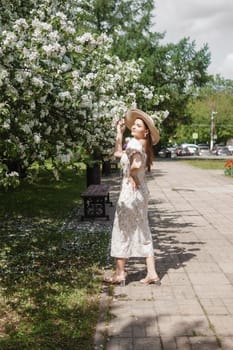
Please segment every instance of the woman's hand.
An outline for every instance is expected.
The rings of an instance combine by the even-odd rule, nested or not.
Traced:
[[[139,187],[139,184],[133,176],[129,176],[128,180],[131,185],[133,189],[133,191],[137,191]]]
[[[121,135],[123,135],[124,132],[126,127],[125,124],[125,123],[124,119],[120,120],[119,120],[117,124],[117,133]]]

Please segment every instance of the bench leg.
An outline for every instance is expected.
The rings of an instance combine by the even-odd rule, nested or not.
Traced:
[[[107,197],[106,203],[110,204],[111,208],[113,205],[112,201],[110,201],[110,196],[109,192],[107,196],[106,199]]]
[[[84,220],[86,218],[106,218],[108,221],[109,219],[109,215],[106,215],[106,209],[105,205],[106,201],[105,202],[105,197],[95,197],[90,198],[83,198],[84,204],[84,214],[81,218],[81,220]]]

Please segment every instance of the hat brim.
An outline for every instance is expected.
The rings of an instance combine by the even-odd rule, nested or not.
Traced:
[[[160,139],[160,135],[158,130],[154,125],[153,119],[147,114],[144,112],[138,109],[131,109],[127,111],[125,118],[125,123],[128,128],[131,129],[132,125],[133,125],[135,120],[138,119],[138,118],[143,120],[147,126],[150,131],[151,136],[153,145],[157,144],[158,143]]]

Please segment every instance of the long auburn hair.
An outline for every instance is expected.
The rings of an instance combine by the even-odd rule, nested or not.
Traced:
[[[150,172],[152,163],[153,163],[154,156],[153,147],[152,138],[148,127],[146,123],[142,120],[144,124],[146,129],[148,132],[146,136],[146,150],[145,150],[147,155],[146,166],[148,171]]]

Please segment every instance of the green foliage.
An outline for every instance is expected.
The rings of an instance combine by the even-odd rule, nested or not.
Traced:
[[[216,76],[207,86],[200,89],[198,95],[190,102],[189,107],[189,111],[192,116],[192,120],[193,128],[198,132],[199,136],[199,140],[202,142],[208,142],[210,137],[210,120],[212,111],[216,111],[218,113],[215,116],[215,130],[214,132],[217,136],[216,143],[226,143],[228,139],[233,137],[232,127],[233,129],[233,81],[223,79],[218,76]]]
[[[165,108],[169,110],[169,117],[165,120],[164,125],[165,140],[174,136],[178,138],[178,134],[182,125],[189,125],[192,121],[191,116],[187,108],[189,102],[198,86],[203,86],[207,82],[209,78],[206,72],[210,61],[210,56],[207,45],[199,50],[196,50],[196,43],[188,38],[184,38],[177,44],[170,44],[161,49],[162,57],[157,58],[154,69],[154,83],[156,87],[156,91],[164,95],[169,95],[169,99],[159,105],[161,109]],[[188,126],[186,130],[190,130]]]
[[[138,31],[142,34],[149,30],[151,23],[151,13],[154,7],[153,0],[103,0],[77,1],[74,0],[73,3],[76,4],[77,13],[84,29],[89,31],[91,29],[99,34],[104,32],[111,36],[116,30],[121,32],[122,36],[127,35],[129,39],[133,39]]]

